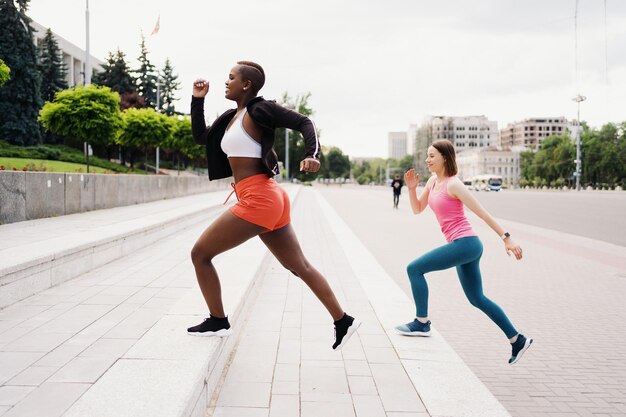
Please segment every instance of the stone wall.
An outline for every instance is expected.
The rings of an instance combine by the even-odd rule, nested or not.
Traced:
[[[4,224],[41,218],[142,203],[228,188],[232,179],[209,181],[207,177],[184,177],[162,176],[118,175],[0,171],[0,224]]]

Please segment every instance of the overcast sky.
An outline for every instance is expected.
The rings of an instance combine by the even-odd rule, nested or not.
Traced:
[[[588,98],[581,106],[581,118],[594,126],[626,120],[626,0],[578,0],[578,72],[575,57],[575,0],[384,0],[236,0],[232,1],[90,0],[91,53],[104,61],[108,52],[122,49],[132,67],[136,67],[141,33],[146,35],[151,62],[161,69],[168,56],[182,84],[176,109],[188,112],[192,81],[199,76],[208,79],[212,85],[205,105],[208,121],[234,104],[223,97],[226,75],[237,60],[251,60],[260,63],[266,71],[266,84],[261,93],[266,98],[280,98],[285,90],[292,96],[311,92],[310,102],[323,145],[337,146],[350,156],[387,156],[387,132],[407,130],[410,124],[420,124],[426,115],[485,115],[500,126],[529,117],[550,116],[576,117],[576,103],[570,100],[579,92]],[[80,47],[85,47],[85,0],[31,0],[29,16]],[[160,14],[159,35],[150,35]]]

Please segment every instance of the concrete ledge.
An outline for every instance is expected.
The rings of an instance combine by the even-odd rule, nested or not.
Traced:
[[[223,193],[210,193],[200,201],[179,200],[180,204],[173,209],[153,213],[142,216],[136,213],[127,219],[122,219],[114,224],[108,223],[101,226],[78,228],[74,230],[58,231],[53,235],[31,244],[24,244],[6,248],[1,251],[3,260],[0,266],[0,309],[26,298],[52,286],[57,285],[116,259],[203,219],[208,209],[221,207],[223,200]]]
[[[351,268],[358,279],[399,357],[406,372],[431,416],[436,417],[452,416],[457,417],[477,417],[481,416],[500,417],[510,417],[509,413],[480,380],[473,373],[439,333],[433,329],[433,335],[429,338],[411,338],[396,334],[393,329],[397,324],[405,322],[414,315],[414,304],[378,263],[375,258],[355,235],[321,195],[317,193],[319,203],[350,263]]]
[[[209,181],[207,177],[175,177],[157,176],[56,173],[0,171],[0,225],[16,222],[88,211],[137,204],[228,188],[230,180]]]

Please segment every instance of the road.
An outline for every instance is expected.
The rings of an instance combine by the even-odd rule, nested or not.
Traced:
[[[525,250],[525,259],[518,263],[506,256],[499,238],[473,214],[467,216],[486,247],[481,263],[485,294],[502,307],[517,328],[535,338],[534,346],[521,363],[512,367],[505,363],[510,351],[498,329],[466,300],[453,270],[429,274],[427,278],[430,289],[430,314],[433,324],[465,362],[514,417],[599,416],[626,417],[626,363],[622,360],[626,347],[626,328],[623,324],[626,308],[623,297],[626,292],[626,242],[622,236],[625,231],[626,193],[504,191],[500,193],[476,193],[479,200],[517,240]],[[403,192],[398,211],[392,208],[392,191],[384,187],[327,186],[319,185],[318,189],[388,273],[411,298],[405,265],[428,250],[445,243],[432,212],[428,210],[418,216],[411,214],[407,193]]]

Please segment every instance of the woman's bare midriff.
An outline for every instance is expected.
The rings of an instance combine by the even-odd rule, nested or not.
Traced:
[[[233,174],[234,179],[236,183],[246,178],[251,176],[261,174],[266,172],[263,166],[261,158],[235,157],[228,157],[229,161]]]

